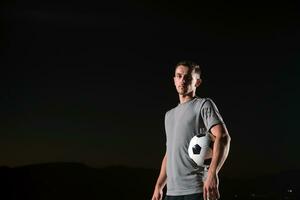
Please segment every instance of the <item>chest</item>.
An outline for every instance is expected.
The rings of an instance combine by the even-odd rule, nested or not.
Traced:
[[[165,126],[166,130],[167,138],[170,141],[182,142],[185,143],[185,142],[190,140],[197,132],[197,122],[199,118],[198,114],[192,106],[187,106],[185,107],[177,108],[173,110],[172,111],[166,119]]]

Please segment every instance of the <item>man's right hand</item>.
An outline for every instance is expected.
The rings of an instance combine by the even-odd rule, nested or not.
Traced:
[[[157,187],[156,186],[153,194],[152,199],[153,200],[162,200],[163,194],[163,193],[162,189],[161,189]]]
[[[165,155],[163,159],[159,176],[155,185],[154,194],[153,192],[152,200],[162,200],[163,196],[163,189],[166,184],[167,177],[166,172],[166,165],[167,159],[167,155],[165,152]]]

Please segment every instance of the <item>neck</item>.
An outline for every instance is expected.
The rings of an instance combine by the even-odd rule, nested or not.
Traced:
[[[195,97],[195,93],[193,92],[188,94],[183,95],[179,95],[180,104],[183,103],[184,103],[189,101]]]

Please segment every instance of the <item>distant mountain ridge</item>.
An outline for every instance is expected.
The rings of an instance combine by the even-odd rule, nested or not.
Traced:
[[[26,199],[30,200],[41,199],[46,200],[75,199],[120,199],[126,197],[133,199],[148,199],[144,196],[151,196],[154,182],[158,174],[155,170],[141,169],[137,169],[118,166],[102,168],[99,169],[90,167],[86,165],[78,163],[46,163],[12,168],[6,167],[0,167],[0,194],[6,197],[2,199]]]
[[[28,200],[50,200],[70,199],[74,200],[81,199],[112,199],[150,200],[159,170],[149,169],[133,168],[121,166],[116,166],[101,168],[93,168],[81,163],[45,163],[11,168],[9,167],[0,167],[0,198],[10,200]],[[299,200],[299,190],[300,170],[292,170],[277,174],[260,177],[254,177],[251,179],[231,179],[224,177],[220,177],[221,181],[220,188],[222,200],[241,199],[266,199],[275,200],[280,199]]]

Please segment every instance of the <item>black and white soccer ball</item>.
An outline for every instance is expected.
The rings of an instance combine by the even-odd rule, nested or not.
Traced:
[[[188,153],[190,158],[199,166],[201,166],[205,167],[210,165],[213,151],[213,147],[214,137],[212,134],[208,133],[204,134],[202,134],[194,136],[190,141],[188,149]]]

